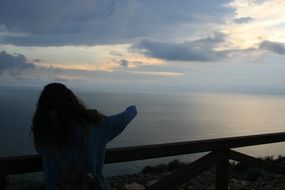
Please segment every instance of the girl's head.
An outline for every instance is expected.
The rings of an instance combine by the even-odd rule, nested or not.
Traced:
[[[66,110],[70,107],[77,109],[77,108],[82,107],[82,106],[79,101],[76,97],[71,90],[70,90],[64,85],[60,83],[51,83],[47,85],[46,85],[43,90],[40,96],[37,107],[47,111],[52,111],[54,112],[59,111]]]
[[[34,136],[35,143],[38,143],[46,145],[57,144],[68,144],[72,143],[74,136],[74,131],[75,127],[81,127],[86,128],[88,123],[93,122],[97,123],[101,120],[102,116],[97,112],[92,111],[88,111],[85,107],[80,101],[74,94],[71,90],[70,90],[64,85],[60,83],[51,83],[45,86],[40,96],[38,101],[36,110],[33,119],[32,132]]]

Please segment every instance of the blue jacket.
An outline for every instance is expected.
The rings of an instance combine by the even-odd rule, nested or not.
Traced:
[[[94,124],[89,124],[91,125],[91,129],[87,139],[87,148],[86,165],[89,172],[96,173],[104,189],[110,189],[102,173],[105,157],[105,152],[107,143],[109,142],[123,131],[124,129],[136,115],[137,111],[135,106],[129,106],[126,110],[119,114],[112,116],[105,116],[103,120],[98,125]],[[38,151],[42,158],[43,164],[43,169],[44,177],[46,184],[48,190],[55,190],[56,182],[60,174],[60,168],[56,161],[51,153],[48,148],[41,146],[36,146]],[[82,140],[83,132],[82,128],[78,127],[75,133],[75,146],[71,147],[61,146],[59,149],[64,158],[71,167],[75,166],[79,160]]]

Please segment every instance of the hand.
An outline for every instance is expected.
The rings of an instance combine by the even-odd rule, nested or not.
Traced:
[[[136,106],[132,105],[128,107],[127,106],[127,110],[135,113],[136,114],[137,114],[137,110]]]

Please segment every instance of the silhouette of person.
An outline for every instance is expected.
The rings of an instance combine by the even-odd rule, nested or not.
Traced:
[[[130,106],[126,108],[126,110],[116,115],[110,116],[106,116],[94,110],[88,110],[79,99],[75,96],[73,92],[64,85],[60,83],[51,83],[45,86],[39,98],[33,120],[31,129],[33,135],[35,148],[42,157],[44,178],[48,190],[54,190],[56,187],[56,183],[61,173],[60,168],[50,149],[51,146],[56,146],[64,158],[71,166],[75,166],[80,156],[82,143],[84,134],[88,134],[86,141],[86,147],[85,166],[88,172],[95,173],[103,189],[110,189],[110,188],[102,173],[105,156],[105,151],[107,143],[120,134],[137,114],[136,106]]]

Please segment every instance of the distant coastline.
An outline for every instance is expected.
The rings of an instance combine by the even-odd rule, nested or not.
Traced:
[[[98,87],[94,86],[92,87],[88,87],[76,85],[70,85],[71,89],[75,90],[77,92],[81,92],[86,93],[84,92],[99,93],[121,93],[130,94],[128,93],[135,94],[154,94],[159,95],[159,94],[163,95],[170,94],[168,95],[175,94],[212,94],[210,93],[217,94],[231,94],[258,95],[262,95],[285,96],[285,88],[281,87],[267,87],[261,86],[263,87],[253,86],[245,86],[221,87],[209,87],[205,88],[199,87],[194,87],[187,89],[164,89],[157,90],[155,89],[141,89],[143,88],[135,89],[112,88],[104,87]],[[4,84],[0,84],[0,89],[5,90],[35,90],[40,91],[45,84]]]

